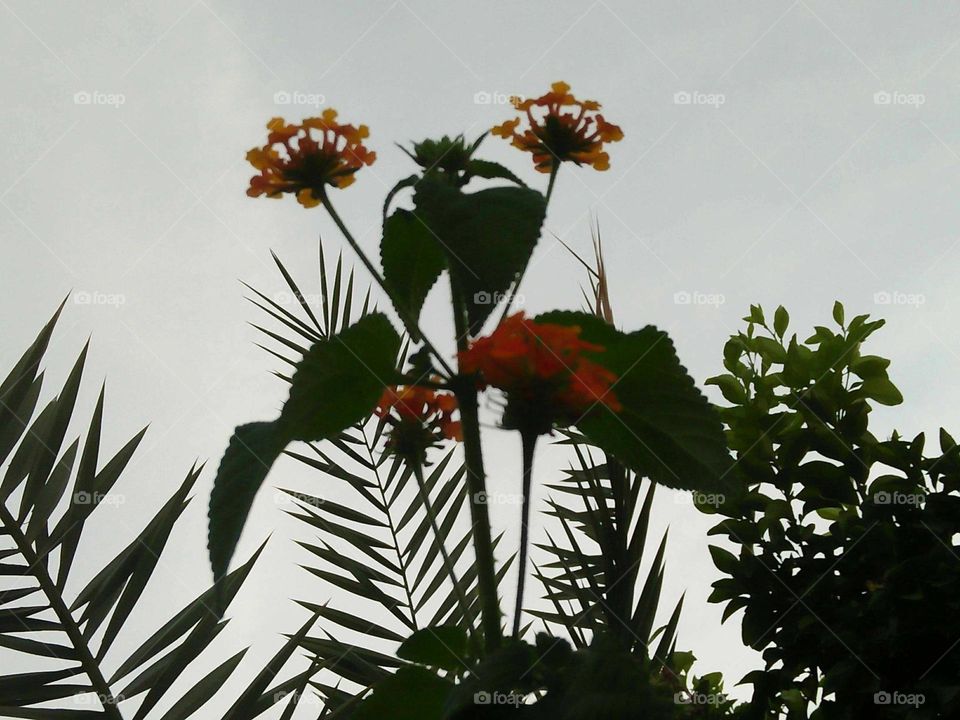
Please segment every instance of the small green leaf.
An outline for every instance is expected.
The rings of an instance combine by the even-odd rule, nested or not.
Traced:
[[[844,307],[840,301],[835,301],[832,313],[834,321],[843,328],[844,322]]]
[[[861,386],[861,390],[868,398],[872,399],[881,404],[890,406],[899,404],[903,402],[903,398],[900,392],[892,382],[887,377],[872,377],[864,380]]]
[[[289,398],[284,407],[278,424],[291,440],[317,441],[331,437],[371,414],[384,388],[396,382],[396,360],[400,347],[400,338],[386,317],[380,313],[371,313],[337,335],[314,344],[298,365],[292,380]]]
[[[426,225],[411,212],[403,209],[394,212],[384,223],[381,245],[381,258],[384,276],[392,300],[414,342],[419,340],[416,324],[426,297],[446,266],[445,255],[437,239]]]
[[[781,304],[775,312],[774,321],[774,332],[782,339],[789,325],[789,315],[786,309]]]
[[[468,667],[468,636],[462,628],[454,626],[437,626],[423,628],[417,631],[401,644],[397,652],[398,657],[420,664],[433,666],[454,671],[462,671]]]
[[[525,187],[525,183],[509,169],[498,163],[485,160],[473,159],[468,162],[466,169],[467,173],[472,176],[487,179],[505,179],[518,185]]]

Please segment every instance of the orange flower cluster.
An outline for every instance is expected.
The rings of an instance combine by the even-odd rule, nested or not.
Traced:
[[[573,424],[594,405],[601,404],[616,412],[623,409],[611,389],[617,378],[614,373],[586,357],[584,353],[604,352],[605,347],[580,340],[580,327],[537,322],[526,319],[522,312],[505,319],[489,336],[475,340],[459,358],[461,372],[479,374],[483,383],[503,390],[507,397],[507,409],[504,415],[504,426],[541,433],[548,432],[555,423]]]
[[[457,401],[453,394],[418,386],[386,387],[376,409],[377,416],[386,419],[392,426],[388,444],[397,454],[423,462],[427,449],[442,439],[462,441],[461,422],[451,419],[457,408]]]
[[[525,112],[529,127],[521,133],[517,131],[521,118],[509,120],[492,129],[492,134],[511,140],[515,147],[531,153],[537,170],[545,173],[552,172],[558,162],[571,161],[578,165],[587,164],[600,171],[609,169],[609,156],[603,149],[603,144],[621,140],[624,134],[619,127],[607,122],[597,110],[602,106],[593,100],[579,101],[570,92],[570,86],[563,82],[552,83],[551,91],[536,99],[528,99],[514,103],[517,109]]]
[[[319,118],[307,118],[299,125],[286,123],[283,118],[272,118],[267,125],[269,133],[266,146],[250,149],[245,158],[261,173],[251,178],[247,194],[252,197],[264,195],[275,199],[285,193],[294,193],[302,206],[310,208],[320,204],[325,184],[344,189],[354,182],[356,172],[364,165],[371,165],[376,159],[376,153],[368,150],[361,142],[370,134],[366,125],[356,126],[336,123],[337,111],[327,108]]]

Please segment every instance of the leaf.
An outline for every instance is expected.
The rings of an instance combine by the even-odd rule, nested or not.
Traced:
[[[209,512],[208,551],[215,579],[218,580],[225,575],[254,498],[272,465],[287,443],[288,438],[279,432],[275,422],[257,422],[237,427],[219,466],[210,497]]]
[[[478,159],[472,159],[467,163],[466,170],[467,174],[471,176],[486,179],[504,179],[521,186],[527,186],[522,180],[506,167],[496,162]]]
[[[422,667],[404,667],[378,683],[371,696],[360,704],[352,716],[353,720],[433,720],[441,720],[447,699],[454,686],[451,682],[440,678],[432,672]]]
[[[380,313],[371,313],[337,335],[314,344],[298,365],[287,400],[278,423],[282,433],[292,439],[311,441],[327,439],[369,416],[372,412],[385,387],[396,382],[396,359],[400,349],[400,338],[386,317]]]
[[[596,362],[614,372],[618,378],[611,390],[624,408],[616,414],[599,401],[576,425],[593,444],[610,453],[628,467],[668,487],[708,491],[727,487],[730,483],[727,476],[732,466],[720,420],[680,363],[668,334],[652,326],[627,334],[621,333],[598,318],[582,313],[558,311],[539,316],[536,321],[580,327],[582,340],[603,346],[605,350],[592,355]]]
[[[834,321],[840,326],[843,327],[844,323],[844,307],[840,301],[835,301],[832,312],[833,317]]]
[[[468,636],[463,628],[455,626],[437,626],[424,628],[417,631],[401,644],[397,652],[398,657],[420,664],[433,666],[456,672],[468,668]]]
[[[418,185],[415,197],[417,214],[435,234],[447,256],[448,266],[466,304],[470,331],[475,334],[519,275],[524,271],[539,238],[546,207],[544,196],[533,189],[517,187],[490,188],[471,194],[464,193],[442,182],[425,180]]]
[[[410,211],[400,209],[394,212],[384,223],[380,250],[384,277],[391,298],[412,339],[420,341],[417,325],[422,307],[429,292],[446,266],[445,255],[437,239],[426,224]]]
[[[781,305],[776,309],[774,319],[774,332],[782,339],[789,325],[789,315],[786,309]]]
[[[897,405],[903,403],[903,398],[901,393],[889,379],[885,377],[871,377],[864,380],[861,386],[861,390],[868,398],[872,399],[881,404],[889,406]]]

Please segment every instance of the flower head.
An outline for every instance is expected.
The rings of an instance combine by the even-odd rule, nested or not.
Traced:
[[[620,127],[607,122],[599,112],[600,104],[593,100],[579,101],[571,94],[569,85],[558,81],[551,86],[551,91],[538,98],[515,102],[515,108],[525,112],[529,127],[521,132],[517,132],[522,118],[511,119],[492,129],[492,134],[511,140],[514,146],[532,154],[536,169],[545,173],[552,172],[559,162],[570,161],[578,165],[587,164],[598,170],[608,170],[610,157],[603,150],[604,143],[616,142],[624,138]]]
[[[602,353],[605,347],[580,340],[580,327],[538,322],[525,319],[523,312],[505,319],[491,335],[475,340],[466,352],[460,353],[460,370],[466,373],[478,373],[481,383],[502,389],[508,398],[503,421],[504,426],[540,434],[548,432],[556,424],[573,424],[595,405],[603,405],[616,412],[622,408],[611,388],[617,379],[615,374],[589,358],[586,353]]]
[[[337,112],[327,108],[320,117],[307,118],[299,125],[286,123],[283,118],[272,118],[267,125],[269,132],[266,145],[249,150],[245,158],[261,173],[251,178],[247,194],[252,197],[264,195],[275,199],[285,193],[295,193],[298,200],[304,207],[313,207],[320,204],[325,185],[343,188],[353,183],[355,173],[364,165],[370,165],[376,160],[376,153],[368,150],[361,142],[370,134],[366,125],[355,126],[336,122]]]
[[[388,443],[388,447],[398,455],[424,464],[427,449],[444,439],[460,441],[463,437],[460,422],[451,419],[458,406],[453,394],[419,386],[386,387],[377,407],[376,414],[387,421],[391,426]]]

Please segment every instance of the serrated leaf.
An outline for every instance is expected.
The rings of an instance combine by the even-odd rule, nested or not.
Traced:
[[[394,212],[384,223],[380,249],[384,278],[391,298],[412,339],[416,342],[420,340],[417,324],[426,297],[446,266],[446,257],[438,240],[427,225],[412,212],[400,209]]]

